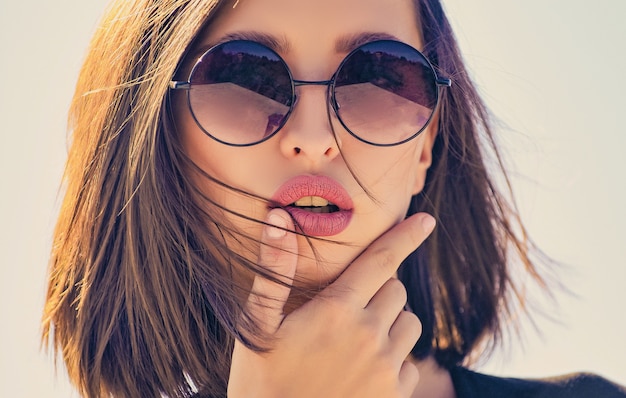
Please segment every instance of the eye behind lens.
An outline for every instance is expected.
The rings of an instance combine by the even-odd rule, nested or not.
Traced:
[[[192,71],[190,78],[189,103],[195,120],[205,132],[218,141],[231,145],[251,145],[262,141],[273,135],[284,123],[294,101],[293,85],[290,73],[285,63],[276,52],[259,43],[243,40],[236,40],[215,46],[203,55]]]
[[[368,43],[352,51],[342,63],[336,75],[333,96],[336,104],[335,109],[341,122],[348,131],[361,140],[376,145],[394,145],[413,138],[424,128],[432,116],[437,102],[437,94],[436,75],[429,62],[419,51],[404,43],[386,40]]]

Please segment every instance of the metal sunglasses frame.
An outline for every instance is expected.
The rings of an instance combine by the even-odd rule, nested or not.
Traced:
[[[361,45],[350,52],[342,61],[337,69],[329,80],[310,81],[294,79],[290,69],[282,57],[273,50],[261,43],[248,40],[232,40],[215,45],[206,51],[199,57],[191,71],[188,80],[184,81],[170,80],[169,89],[174,90],[187,90],[187,103],[194,120],[203,132],[215,140],[225,145],[242,147],[256,145],[269,139],[278,133],[286,123],[297,103],[296,87],[309,85],[318,86],[327,86],[327,101],[344,129],[357,139],[371,145],[384,147],[400,145],[415,138],[429,125],[440,101],[440,87],[450,87],[452,83],[451,79],[439,77],[430,61],[422,52],[403,42],[392,40],[376,40]],[[287,73],[291,82],[291,102],[289,106],[289,110],[278,127],[270,134],[257,141],[242,144],[225,141],[212,134],[203,127],[196,117],[191,102],[189,91],[192,86],[191,79],[197,67],[204,57],[216,49],[227,44],[231,44],[236,42],[249,43],[262,47],[267,51],[275,56],[280,61]],[[335,85],[338,74],[352,55],[364,47],[375,45],[383,45],[387,43],[394,45],[401,45],[419,54],[430,69],[437,87],[435,104],[428,119],[422,128],[409,137],[395,143],[377,143],[364,139],[350,129],[344,122],[339,114],[340,105],[335,100]]]

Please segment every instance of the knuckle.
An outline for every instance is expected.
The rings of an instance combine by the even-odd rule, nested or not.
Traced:
[[[380,341],[382,333],[378,322],[372,320],[361,322],[359,330],[359,342],[365,347],[374,347],[374,343]]]
[[[397,380],[398,376],[396,367],[397,366],[394,360],[387,356],[383,356],[379,362],[379,368],[377,373],[377,377],[381,377],[383,381],[386,380],[386,384],[388,384],[392,386],[397,384]]]
[[[402,319],[403,323],[407,329],[412,331],[417,339],[422,333],[422,324],[420,320],[413,312],[407,311],[402,311],[399,315]]]
[[[413,222],[408,229],[408,236],[413,243],[416,244],[423,241],[426,235],[425,232],[424,228],[421,222]]]
[[[402,392],[400,388],[398,369],[398,361],[390,355],[381,355],[376,363],[376,368],[375,372],[378,380],[388,387],[385,397],[390,397],[401,396]]]
[[[380,270],[386,271],[391,268],[395,268],[398,264],[397,260],[396,255],[393,251],[388,248],[379,248],[372,254],[373,260]]]
[[[355,315],[354,313],[354,309],[348,305],[345,301],[329,298],[323,298],[318,314],[322,323],[326,325],[325,329],[340,328],[351,322]]]
[[[259,263],[266,268],[270,268],[275,267],[281,258],[282,253],[280,249],[274,245],[267,243],[262,242],[261,247],[259,259]]]
[[[408,297],[407,293],[406,288],[402,282],[399,279],[395,278],[390,278],[387,282],[388,288],[392,290],[393,294],[397,297],[398,301],[406,302],[406,301]]]

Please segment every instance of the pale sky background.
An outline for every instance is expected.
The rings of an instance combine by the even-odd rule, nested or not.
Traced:
[[[524,343],[511,338],[508,351],[499,351],[482,369],[497,374],[528,377],[539,377],[583,370],[595,372],[626,385],[626,233],[626,137],[623,118],[626,114],[626,23],[626,0],[538,0],[516,1],[488,0],[444,0],[472,72],[492,110],[509,127],[499,132],[501,141],[515,171],[514,185],[522,214],[534,239],[548,254],[567,265],[559,270],[558,279],[569,288],[573,294],[555,293],[560,307],[543,307],[550,317],[537,317],[539,333],[529,328]],[[100,0],[14,1],[0,0],[0,65],[3,82],[0,91],[0,118],[2,122],[0,154],[2,192],[0,207],[0,397],[73,397],[63,372],[55,376],[51,358],[39,351],[39,323],[44,297],[47,260],[57,204],[57,193],[66,151],[65,119],[75,80],[90,37],[107,2]]]

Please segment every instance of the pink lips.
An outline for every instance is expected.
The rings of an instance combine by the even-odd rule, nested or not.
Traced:
[[[346,229],[351,219],[353,204],[351,198],[343,187],[337,182],[331,178],[322,176],[312,176],[302,175],[289,180],[278,189],[272,199],[276,203],[287,210],[292,216],[304,234],[312,236],[331,236],[339,233]],[[289,205],[306,196],[317,196],[325,199],[338,207],[339,211],[328,213],[315,213]]]

